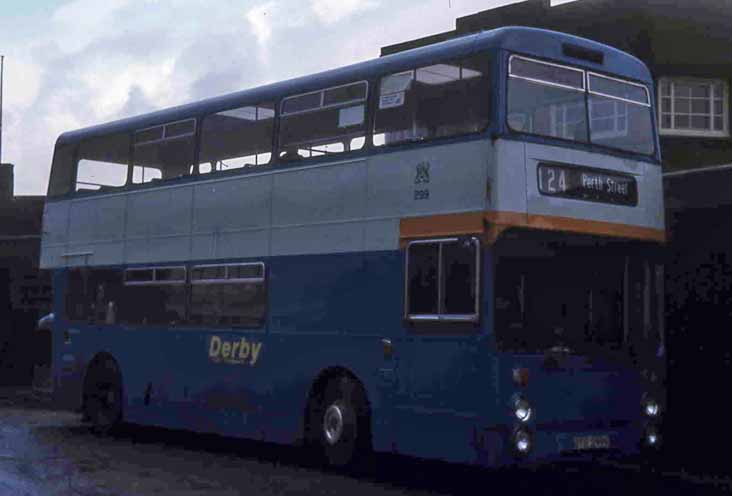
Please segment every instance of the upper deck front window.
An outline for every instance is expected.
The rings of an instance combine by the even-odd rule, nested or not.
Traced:
[[[647,87],[643,85],[566,66],[524,58],[514,54],[509,63],[508,104],[508,125],[514,131],[593,144],[646,155],[653,154],[655,140],[649,93]]]

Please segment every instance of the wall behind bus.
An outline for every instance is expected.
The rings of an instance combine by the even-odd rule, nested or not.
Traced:
[[[49,275],[39,271],[40,237],[44,198],[40,196],[14,197],[13,192],[13,164],[0,164],[0,385],[27,385],[31,383],[34,364],[50,360],[48,337],[34,332],[38,318],[50,311],[51,289]]]

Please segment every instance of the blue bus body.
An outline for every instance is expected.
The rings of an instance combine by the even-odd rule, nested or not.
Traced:
[[[610,451],[627,454],[640,450],[655,419],[644,414],[644,397],[663,403],[662,358],[657,357],[662,321],[651,307],[660,289],[652,285],[653,251],[664,232],[659,150],[655,131],[652,152],[643,154],[512,131],[507,123],[508,63],[513,54],[598,72],[646,86],[653,103],[652,79],[642,62],[617,50],[567,35],[528,28],[502,28],[332,71],[68,133],[58,138],[57,155],[90,139],[203,116],[241,106],[362,80],[369,82],[368,112],[378,107],[373,94],[378,77],[442,60],[484,53],[491,61],[491,123],[478,133],[377,148],[369,142],[359,150],[286,165],[275,158],[269,165],[214,176],[195,175],[92,193],[64,190],[50,197],[45,210],[42,266],[54,272],[53,378],[56,401],[69,408],[81,409],[90,364],[102,356],[115,361],[121,375],[124,421],[284,443],[301,442],[310,398],[322,382],[343,373],[360,383],[366,397],[373,449],[455,462],[493,465],[554,459]],[[608,249],[617,259],[621,303],[627,315],[622,346],[578,352],[558,347],[511,346],[498,331],[496,302],[503,297],[502,262],[536,246],[543,262],[574,247],[601,265]],[[130,325],[102,319],[70,319],[68,311],[74,273],[102,268],[115,276],[131,269],[185,267],[185,313],[189,317],[193,274],[200,265],[263,262],[262,282],[267,305],[262,324],[248,328],[199,326],[188,320],[171,325]],[[405,294],[409,277],[406,256],[414,241],[466,238],[477,242],[478,309],[473,320],[443,323],[435,316],[411,320]],[[545,196],[536,183],[538,168],[547,163],[579,165],[631,176],[637,185],[636,206]],[[566,55],[566,43],[603,55],[601,63]],[[525,455],[515,449],[517,428],[530,433],[532,446]],[[529,400],[532,410],[525,422],[516,419],[516,395]],[[632,334],[643,332],[648,336],[628,352]],[[54,170],[51,188],[65,180]],[[641,307],[638,328],[630,309]],[[414,191],[428,189],[430,197],[420,199]],[[540,309],[543,292],[530,297]],[[579,269],[568,262],[567,277]]]

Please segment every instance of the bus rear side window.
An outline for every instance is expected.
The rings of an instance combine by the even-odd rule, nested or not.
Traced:
[[[122,285],[122,274],[121,270],[102,268],[81,268],[69,270],[68,287],[66,293],[66,309],[67,317],[70,321],[103,324],[114,324],[119,307],[123,304]]]
[[[485,129],[490,120],[490,87],[489,60],[484,54],[460,60],[441,63],[392,74],[382,78],[380,82],[374,132],[374,145],[378,146],[409,141],[417,141],[479,132]]]
[[[75,191],[97,191],[124,186],[127,182],[129,163],[129,136],[125,133],[90,139],[80,144],[77,159],[77,170]]]
[[[281,161],[288,161],[360,149],[365,143],[365,132],[367,83],[363,81],[345,85],[341,85],[287,98],[282,102],[282,114],[280,122],[279,143]]]
[[[257,105],[247,106],[221,112],[205,117],[203,121],[199,162],[199,173],[228,170],[251,166],[263,165],[270,162],[273,140],[274,118],[274,103],[262,103]]]

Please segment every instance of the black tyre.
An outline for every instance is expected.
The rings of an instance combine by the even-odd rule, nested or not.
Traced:
[[[355,381],[346,376],[340,376],[329,381],[321,395],[311,403],[311,411],[309,416],[310,424],[309,433],[317,440],[316,445],[328,465],[336,467],[347,467],[354,466],[356,461],[360,460],[366,455],[370,448],[370,439],[368,411],[364,393],[360,385]]]
[[[118,367],[112,358],[104,358],[92,364],[88,373],[84,390],[83,416],[92,424],[93,431],[102,434],[109,433],[122,422],[122,382]]]

